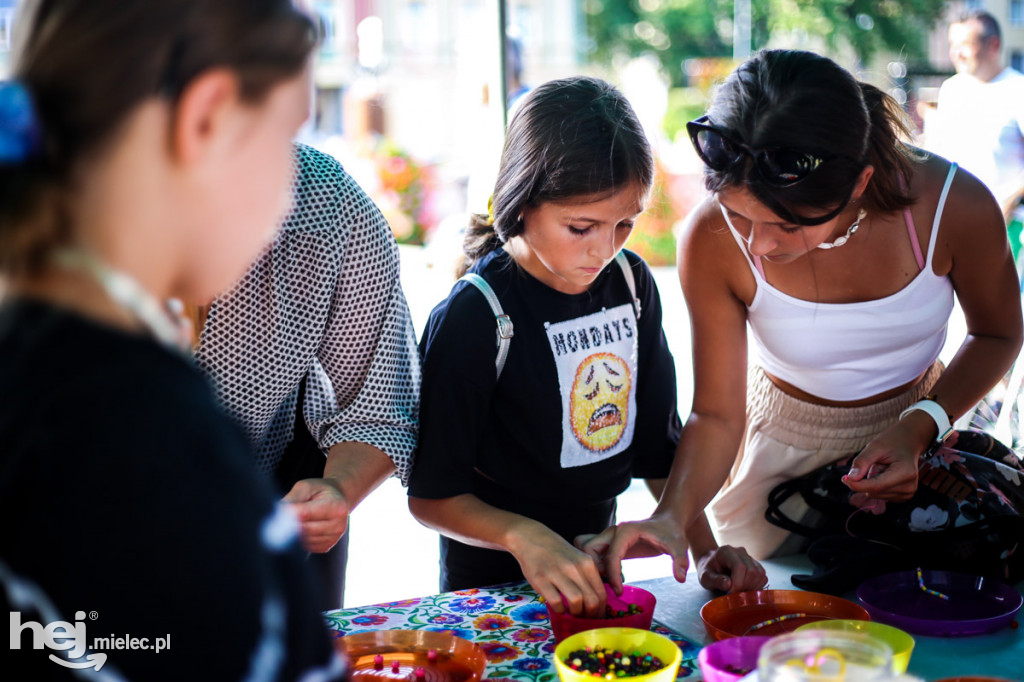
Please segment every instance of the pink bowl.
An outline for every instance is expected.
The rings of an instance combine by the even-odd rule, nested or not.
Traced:
[[[572,615],[566,612],[560,614],[553,611],[548,603],[547,610],[556,642],[560,642],[567,637],[576,633],[597,628],[624,627],[649,630],[652,623],[656,600],[653,594],[643,589],[626,585],[621,596],[616,596],[609,585],[605,584],[608,605],[614,610],[626,610],[630,604],[635,604],[641,608],[640,613],[620,617],[604,618],[588,618]]]
[[[735,682],[757,668],[759,653],[764,644],[773,638],[768,636],[742,636],[720,640],[702,648],[698,655],[698,664],[705,682]]]

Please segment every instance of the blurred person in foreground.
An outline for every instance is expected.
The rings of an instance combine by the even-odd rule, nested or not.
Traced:
[[[105,679],[225,679],[337,679],[343,672],[312,600],[311,580],[298,553],[298,525],[256,473],[244,434],[224,415],[181,344],[186,339],[162,300],[208,300],[235,281],[271,236],[289,196],[291,140],[308,114],[313,26],[286,0],[43,0],[22,5],[11,80],[0,85],[0,258],[6,293],[0,311],[0,509],[0,596],[11,617],[11,650],[20,679],[68,678],[85,668]]]

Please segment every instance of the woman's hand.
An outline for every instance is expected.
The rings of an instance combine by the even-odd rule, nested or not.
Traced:
[[[558,613],[568,610],[572,615],[583,615],[587,617],[601,617],[605,612],[606,592],[597,565],[591,556],[573,546],[556,534],[537,523],[535,528],[512,553],[518,561],[526,579],[537,592]]]
[[[649,557],[669,554],[673,561],[673,573],[677,581],[684,583],[689,563],[687,553],[689,546],[687,540],[675,522],[668,516],[655,515],[646,520],[626,522],[608,528],[594,536],[580,536],[575,539],[575,544],[593,558],[595,563],[599,567],[616,594],[621,594],[623,582],[622,578],[621,561],[626,558]]]
[[[850,472],[843,480],[850,489],[876,499],[895,501],[903,501],[909,499],[917,489],[918,477],[918,460],[935,436],[936,426],[928,415],[922,412],[913,412],[868,443],[852,462]]]
[[[695,560],[700,584],[707,589],[725,592],[737,592],[762,589],[767,585],[768,580],[767,575],[762,565],[750,556],[744,548],[737,548],[727,545],[723,545],[712,550]]]

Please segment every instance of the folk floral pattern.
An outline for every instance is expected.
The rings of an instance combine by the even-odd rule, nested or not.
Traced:
[[[338,637],[376,629],[421,629],[445,632],[476,642],[484,651],[488,661],[483,677],[489,682],[557,682],[557,674],[553,661],[555,644],[545,606],[527,583],[515,583],[492,588],[456,591],[422,598],[326,612],[324,616],[328,625]],[[682,661],[677,679],[700,680],[696,661],[699,645],[655,622],[651,629],[669,637],[679,645],[682,651]]]

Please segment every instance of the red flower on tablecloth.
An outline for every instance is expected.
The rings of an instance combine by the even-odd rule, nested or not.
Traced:
[[[517,647],[499,642],[483,642],[478,644],[485,654],[488,661],[495,662],[515,659],[524,653]]]
[[[477,588],[469,588],[471,589],[457,590],[452,593],[459,595],[472,595],[477,594],[481,591]]]
[[[504,600],[509,603],[513,603],[521,601],[525,598],[521,595],[512,595],[504,597]]]
[[[485,615],[477,617],[474,621],[474,625],[477,629],[484,630],[502,630],[508,628],[515,623],[512,619],[503,615]]]
[[[543,641],[549,638],[551,634],[549,630],[542,628],[528,628],[523,630],[518,630],[511,635],[512,639],[517,641],[530,643]]]
[[[379,625],[387,622],[388,618],[380,615],[362,615],[351,618],[351,622],[355,624],[364,626],[373,625]]]
[[[456,599],[451,602],[448,606],[452,610],[465,613],[476,613],[491,609],[495,604],[495,598],[490,596],[483,597],[471,597]]]

